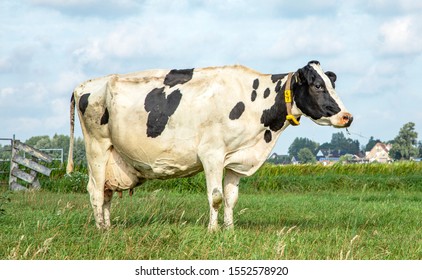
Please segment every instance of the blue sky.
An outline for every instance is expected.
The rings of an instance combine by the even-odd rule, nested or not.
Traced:
[[[352,0],[346,1],[324,0],[313,1],[261,0],[203,0],[157,0],[1,0],[0,5],[0,138],[14,135],[21,140],[38,135],[69,134],[69,99],[74,87],[87,79],[114,73],[123,73],[155,68],[180,68],[235,64],[242,64],[265,73],[283,73],[297,70],[311,60],[319,60],[324,70],[336,72],[338,78],[336,90],[355,119],[348,137],[359,140],[360,144],[366,144],[370,135],[386,141],[394,138],[405,122],[414,122],[420,139],[422,139],[422,95],[420,91],[422,52],[422,0]],[[340,131],[330,127],[320,127],[309,120],[302,119],[300,127],[290,127],[281,135],[274,151],[284,154],[295,137],[307,137],[321,143],[330,141],[332,133]],[[76,135],[81,136],[81,130],[77,128]]]

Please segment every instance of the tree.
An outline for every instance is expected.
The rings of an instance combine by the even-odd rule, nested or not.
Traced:
[[[78,165],[86,165],[86,155],[85,144],[83,138],[77,137],[79,138],[75,138],[73,155],[74,159],[74,163]],[[67,147],[66,159],[67,159],[68,149]]]
[[[10,160],[11,154],[11,146],[12,145],[8,144],[4,146],[3,147],[0,143],[0,159],[5,160]]]
[[[44,135],[42,136],[34,136],[25,141],[26,144],[31,146],[37,149],[41,149],[52,148],[51,145],[50,137],[48,135]]]
[[[329,150],[338,154],[344,155],[345,154],[359,154],[360,150],[360,145],[358,140],[354,140],[350,138],[345,137],[343,132],[339,132],[337,133],[333,133],[332,136],[331,142],[322,144],[319,148],[325,151]]]
[[[302,148],[298,153],[298,159],[300,163],[315,163],[316,161],[316,159],[314,155],[310,149],[308,148]]]
[[[412,121],[404,125],[400,130],[398,134],[393,141],[392,147],[389,153],[391,158],[398,160],[410,159],[412,157],[416,157],[419,155],[419,151],[417,147],[417,138],[418,134],[415,130],[415,125]]]
[[[291,159],[293,157],[298,158],[298,154],[300,150],[304,148],[308,148],[314,156],[317,152],[319,147],[319,143],[313,141],[307,138],[296,137],[290,146],[288,150],[288,152]]]

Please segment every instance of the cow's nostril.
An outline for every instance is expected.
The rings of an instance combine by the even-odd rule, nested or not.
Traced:
[[[345,114],[344,114],[342,118],[345,125],[350,126],[350,124],[351,124],[353,120],[353,116],[351,114],[347,113]]]

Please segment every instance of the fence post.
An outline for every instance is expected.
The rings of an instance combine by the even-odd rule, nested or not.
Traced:
[[[22,190],[26,190],[28,189],[24,187],[17,183],[17,177],[16,177],[12,174],[14,170],[18,169],[18,164],[14,162],[13,158],[14,159],[18,152],[18,150],[15,146],[15,135],[13,135],[13,137],[11,141],[11,150],[10,166],[9,181],[9,185],[10,189],[15,191]]]

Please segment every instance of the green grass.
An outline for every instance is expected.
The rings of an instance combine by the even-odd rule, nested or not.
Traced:
[[[184,179],[165,181],[153,181],[136,189],[134,196],[130,198],[125,192],[122,200],[114,196],[112,210],[112,228],[107,231],[98,231],[95,227],[87,193],[66,191],[64,185],[54,189],[22,193],[6,193],[7,198],[1,207],[6,211],[0,217],[0,259],[422,259],[422,173],[419,164],[406,165],[402,163],[393,165],[339,166],[329,168],[316,166],[278,167],[264,166],[256,175],[241,180],[239,201],[235,211],[235,231],[231,232],[222,230],[213,234],[207,233],[208,207],[202,175]]]

